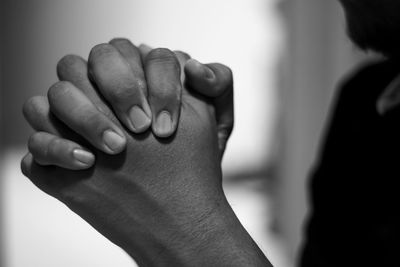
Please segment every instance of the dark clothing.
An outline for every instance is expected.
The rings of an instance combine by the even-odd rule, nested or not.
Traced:
[[[311,196],[312,210],[307,229],[306,241],[301,260],[301,267],[328,266],[372,266],[377,267],[400,266],[400,108],[383,117],[376,112],[376,103],[379,96],[400,72],[400,63],[386,61],[368,65],[350,77],[343,85],[339,93],[333,115],[318,164],[311,181]]]

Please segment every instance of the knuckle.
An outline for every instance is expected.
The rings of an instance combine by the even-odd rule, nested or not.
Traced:
[[[114,112],[111,109],[106,106],[101,104],[97,104],[97,106],[96,107],[99,112],[103,114],[108,118],[112,119],[116,119],[115,118]]]
[[[48,91],[48,97],[49,103],[50,105],[55,102],[56,102],[61,98],[70,93],[71,87],[71,83],[67,81],[59,81],[50,87]]]
[[[166,62],[172,61],[177,63],[177,60],[175,54],[170,50],[166,48],[157,48],[152,50],[151,50],[146,58],[147,61]]]
[[[135,82],[135,90],[142,92],[147,92],[147,85],[145,80],[141,79],[136,79]]]
[[[36,149],[38,142],[38,137],[39,139],[38,133],[35,133],[31,135],[28,140],[28,150],[31,152]]]
[[[187,53],[180,50],[175,50],[177,51],[174,51],[176,55],[181,56],[182,58],[186,60],[190,59],[190,55]]]
[[[169,84],[163,87],[158,90],[152,90],[149,92],[151,97],[157,99],[162,100],[167,104],[171,102],[171,101],[174,103],[180,101],[181,96],[182,86],[179,84],[169,83]]]
[[[104,120],[105,118],[103,114],[99,112],[90,112],[83,116],[80,122],[81,123],[80,127],[85,135],[89,136],[93,136],[98,134],[101,130],[103,124],[104,126]]]
[[[70,190],[61,190],[60,192],[60,196],[59,196],[62,201],[68,205],[80,205],[85,202],[85,200],[84,202],[85,197],[75,193]]]
[[[30,98],[26,101],[25,102],[23,106],[23,113],[26,118],[30,117],[32,115],[40,113],[45,109],[45,102],[42,100],[44,100],[42,96],[35,96]]]
[[[57,71],[59,72],[63,72],[67,69],[71,68],[82,62],[83,59],[80,57],[79,56],[70,54],[71,55],[67,55],[60,59],[57,64]]]
[[[42,159],[47,157],[48,151],[48,147],[45,143],[41,141],[42,139],[42,135],[40,132],[36,132],[29,137],[28,142],[28,150],[38,159]]]
[[[139,97],[141,92],[146,92],[147,89],[145,81],[141,79],[135,79],[128,78],[124,79],[120,79],[120,80],[116,82],[116,86],[114,86],[114,89],[108,92],[108,96],[111,102],[116,103],[124,103],[130,100],[132,100],[132,98]]]
[[[155,57],[161,57],[173,55],[173,53],[170,49],[164,48],[156,48],[151,50],[149,55],[151,55]]]
[[[132,96],[132,92],[125,87],[121,86],[117,89],[115,89],[109,92],[108,95],[109,100],[114,104],[118,104],[117,105],[125,102]]]
[[[60,60],[59,61],[57,65],[57,74],[60,80],[79,81],[83,80],[88,77],[87,76],[86,61],[80,57],[76,55],[66,55]]]
[[[131,41],[130,40],[126,38],[125,38],[118,37],[114,38],[108,43],[113,44],[131,44]]]
[[[88,191],[93,188],[93,189],[97,191],[94,185],[93,185],[89,182],[83,182],[78,185],[70,186],[67,187],[69,188],[62,188],[59,192],[59,196],[62,201],[68,205],[83,207],[87,207],[90,203],[90,197],[88,197],[90,192],[92,191]]]
[[[133,93],[134,93],[132,89],[134,84],[130,81],[119,81],[117,86],[112,90],[111,89],[108,93],[108,97],[110,101],[117,104],[126,102],[128,99],[132,97]]]
[[[91,49],[89,57],[89,61],[92,61],[98,57],[101,57],[110,53],[111,53],[115,52],[115,48],[110,44],[106,43],[102,43],[95,46]]]
[[[58,155],[61,147],[63,144],[62,140],[59,138],[54,138],[48,143],[47,148],[47,156],[49,157],[53,157]]]

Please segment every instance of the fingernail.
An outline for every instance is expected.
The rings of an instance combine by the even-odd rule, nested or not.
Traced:
[[[194,66],[199,69],[202,70],[206,79],[210,79],[210,80],[215,78],[215,74],[214,73],[210,68],[205,65],[202,64],[198,61],[194,59],[190,59],[189,61],[191,61]]]
[[[167,111],[163,111],[159,113],[156,119],[155,129],[156,131],[157,136],[162,137],[168,137],[170,134],[172,130],[172,119],[170,113]]]
[[[94,155],[91,153],[87,151],[85,151],[81,149],[77,149],[73,150],[73,157],[79,162],[89,166],[93,164],[95,159]]]
[[[111,130],[106,130],[103,134],[103,140],[105,145],[110,151],[111,152],[116,153],[122,150],[123,150],[125,143],[125,138],[119,135],[113,131]]]
[[[151,122],[150,118],[146,115],[146,114],[141,108],[137,106],[133,106],[130,110],[129,112],[129,116],[133,126],[134,130],[138,132],[142,131],[147,129]]]

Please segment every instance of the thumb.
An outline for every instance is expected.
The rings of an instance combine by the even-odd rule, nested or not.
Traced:
[[[225,150],[227,142],[233,129],[234,124],[233,83],[232,71],[227,66],[218,63],[202,64],[193,59],[189,59],[186,64],[184,70],[187,78],[186,82],[189,86],[191,88],[203,95],[213,98],[213,102],[216,112],[219,148],[222,156]]]

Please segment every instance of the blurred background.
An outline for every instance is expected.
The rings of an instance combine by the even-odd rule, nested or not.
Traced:
[[[104,238],[62,204],[41,192],[20,174],[19,162],[26,150],[26,141],[31,131],[23,119],[21,108],[24,101],[35,94],[43,95],[56,80],[56,64],[61,57],[71,53],[87,57],[91,48],[96,44],[106,42],[115,37],[126,37],[136,44],[145,43],[154,47],[164,47],[186,51],[201,62],[221,62],[231,67],[234,73],[236,124],[223,162],[225,191],[233,208],[244,225],[274,265],[280,267],[294,267],[301,248],[304,223],[308,213],[307,178],[312,168],[337,82],[363,58],[346,38],[344,18],[338,3],[334,1],[306,0],[169,0],[117,0],[113,1],[99,0],[64,1],[60,0],[1,0],[1,38],[0,145],[0,266],[10,267],[91,266],[134,266],[132,260],[120,249]]]

